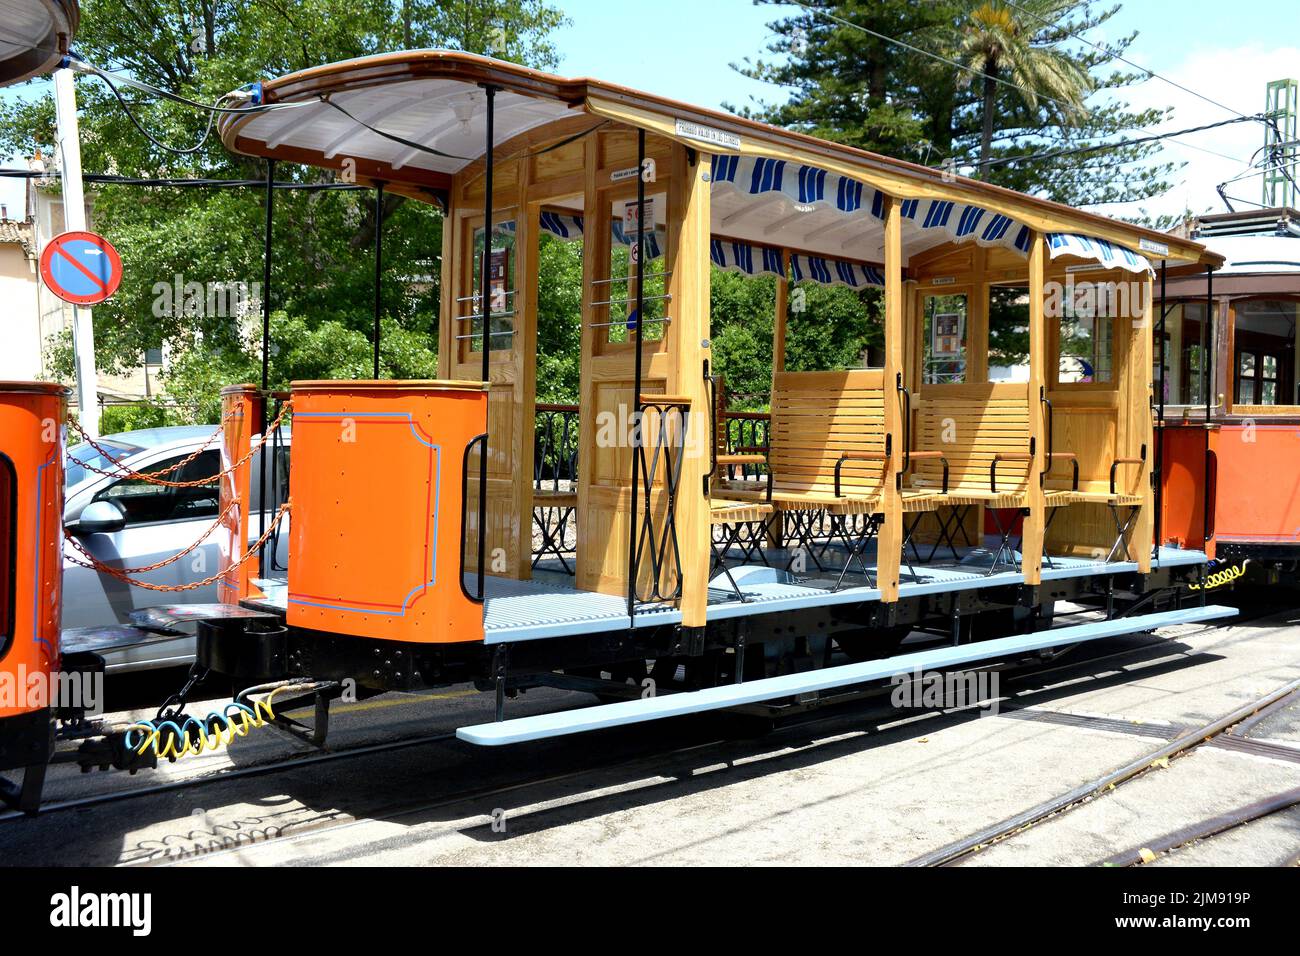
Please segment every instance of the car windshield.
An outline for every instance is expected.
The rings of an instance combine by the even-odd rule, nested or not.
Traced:
[[[75,486],[92,474],[96,473],[94,469],[113,472],[114,458],[119,460],[143,450],[140,447],[116,440],[102,439],[96,443],[113,458],[110,458],[87,443],[79,444],[68,449],[65,465],[65,488]]]

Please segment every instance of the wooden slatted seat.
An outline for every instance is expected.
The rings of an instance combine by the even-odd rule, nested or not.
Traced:
[[[941,483],[939,465],[931,458],[921,456],[926,450],[943,454],[950,466],[947,504],[960,505],[980,504],[993,508],[1023,507],[1028,494],[1033,451],[1030,433],[1029,409],[1024,385],[985,384],[937,388],[920,409],[920,424],[916,444],[923,451],[912,456],[918,460],[913,470],[919,480],[911,484],[911,491],[935,491]]]
[[[854,370],[842,372],[783,372],[774,377],[766,459],[768,483],[763,489],[718,488],[714,493],[717,498],[770,503],[775,516],[790,516],[793,534],[818,567],[824,570],[812,545],[814,521],[822,512],[832,517],[833,534],[848,542],[846,518],[880,513],[887,459],[882,374],[879,370]],[[868,520],[850,547],[851,555],[859,555],[867,537],[874,533],[874,521]],[[753,456],[720,456],[719,465],[740,460],[752,464]]]
[[[764,502],[746,502],[710,498],[710,541],[713,552],[713,571],[722,570],[735,594],[743,603],[748,599],[737,583],[726,563],[728,553],[733,546],[739,546],[743,553],[742,563],[746,562],[757,553],[763,564],[767,562],[762,550],[767,524],[774,512],[773,506]],[[720,542],[713,529],[723,528],[723,536]],[[749,537],[743,537],[747,531]]]
[[[1146,446],[1143,445],[1139,457],[1118,457],[1111,460],[1108,487],[1097,488],[1095,481],[1086,487],[1080,487],[1078,460],[1075,453],[1048,451],[1050,461],[1044,489],[1045,504],[1048,511],[1047,527],[1049,528],[1058,508],[1076,504],[1102,504],[1109,509],[1116,528],[1116,537],[1107,556],[1107,561],[1114,560],[1124,549],[1129,532],[1144,501],[1144,495],[1119,491],[1117,487],[1118,472],[1121,466],[1144,466],[1146,461]],[[1074,466],[1069,488],[1061,488],[1051,476],[1052,469],[1058,460],[1067,460]],[[1053,430],[1052,417],[1049,410],[1048,425],[1048,449],[1052,447]],[[1128,520],[1121,520],[1119,508],[1129,508]],[[1049,555],[1046,560],[1051,563]]]
[[[953,514],[940,519],[940,542],[957,554],[953,533],[962,527],[968,509],[979,505],[990,510],[1002,536],[991,572],[1005,556],[1014,556],[1009,544],[1010,524],[1003,524],[998,511],[1027,508],[1034,454],[1026,386],[1021,384],[984,383],[934,387],[930,389],[921,408],[916,444],[923,452],[917,453],[909,489],[920,498],[912,509],[905,494],[904,511],[920,511],[950,505]],[[948,492],[940,501],[931,497],[942,481],[939,464],[925,453],[941,453],[949,465]]]

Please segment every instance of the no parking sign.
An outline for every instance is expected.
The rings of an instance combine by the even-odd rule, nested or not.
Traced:
[[[71,231],[56,236],[47,243],[40,260],[40,273],[47,288],[61,299],[73,304],[91,306],[104,302],[116,292],[122,279],[122,263],[119,254],[108,240],[94,233],[83,231]]]

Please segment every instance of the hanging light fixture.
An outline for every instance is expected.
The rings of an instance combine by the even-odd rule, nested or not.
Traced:
[[[69,47],[79,21],[79,10],[76,0],[0,0],[0,23],[4,23],[4,30],[0,37],[0,86],[10,85],[56,69]]]

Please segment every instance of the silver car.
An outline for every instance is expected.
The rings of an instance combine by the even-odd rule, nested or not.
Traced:
[[[165,477],[174,482],[212,478],[193,487],[175,488],[135,478],[102,475],[96,470],[120,474],[123,470],[86,443],[67,449],[65,527],[87,551],[105,564],[122,569],[154,565],[190,547],[212,527],[219,513],[220,438],[209,442],[216,426],[173,426],[103,436],[97,443],[128,469],[137,472],[173,471]],[[130,611],[161,604],[218,602],[216,583],[184,591],[157,591],[136,587],[71,561],[82,556],[65,541],[63,577],[63,628],[125,623]],[[109,673],[189,664],[195,656],[193,636],[105,653]],[[204,580],[218,572],[217,545],[211,537],[182,558],[155,570],[131,575],[153,584],[173,586]],[[250,545],[259,537],[261,451],[252,460],[252,497],[249,527]],[[273,469],[279,488],[278,503],[288,500],[289,436],[286,429]],[[272,573],[288,568],[288,518],[279,525]],[[185,459],[202,448],[196,458],[185,464]]]

